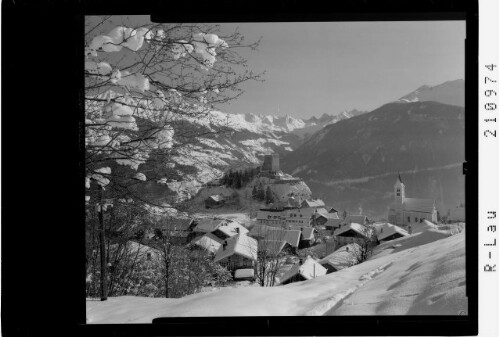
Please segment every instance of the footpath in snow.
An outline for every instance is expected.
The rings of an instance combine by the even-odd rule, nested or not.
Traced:
[[[425,314],[456,315],[467,311],[467,300],[465,294],[465,263],[464,232],[452,236],[450,231],[430,230],[386,243],[378,247],[377,254],[364,263],[312,280],[274,287],[250,287],[223,289],[215,292],[195,294],[179,299],[128,297],[110,298],[104,302],[87,300],[87,323],[150,323],[155,317],[180,316],[255,316],[340,315],[412,315]]]

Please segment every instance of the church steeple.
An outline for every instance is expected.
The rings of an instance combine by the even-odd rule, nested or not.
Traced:
[[[404,201],[405,195],[405,186],[402,181],[400,174],[399,172],[398,177],[398,178],[394,186],[395,198],[396,202],[400,203],[401,205]]]

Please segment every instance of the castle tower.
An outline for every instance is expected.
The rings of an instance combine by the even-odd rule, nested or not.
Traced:
[[[405,196],[405,186],[402,181],[401,178],[400,174],[399,173],[398,178],[394,186],[395,197],[395,201],[400,204],[401,204],[404,202]]]
[[[262,167],[262,171],[276,172],[279,171],[279,155],[277,154],[271,154],[269,155],[265,155],[264,160],[263,166]]]

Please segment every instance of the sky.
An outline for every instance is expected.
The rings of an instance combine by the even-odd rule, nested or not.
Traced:
[[[430,21],[426,22],[346,22],[306,23],[259,23],[221,24],[222,29],[234,29],[237,25],[247,41],[263,36],[258,51],[244,51],[240,53],[247,58],[250,67],[256,71],[266,70],[265,83],[249,83],[242,86],[246,93],[224,108],[226,112],[286,115],[303,118],[326,114],[334,115],[346,110],[357,109],[370,111],[384,104],[399,98],[423,85],[437,85],[446,81],[464,78],[464,55],[465,21]]]
[[[237,51],[248,61],[249,68],[256,72],[266,71],[265,82],[245,82],[241,86],[245,93],[237,99],[215,108],[230,113],[248,113],[270,115],[288,115],[304,119],[325,114],[335,115],[345,110],[355,109],[371,111],[386,103],[396,100],[423,85],[437,85],[446,81],[464,78],[464,55],[465,21],[421,21],[417,22],[364,22],[268,23],[220,23],[221,35],[228,35],[238,28],[247,43],[262,39],[257,51],[243,48]],[[148,23],[148,16],[126,17],[130,25]],[[121,21],[123,17],[115,20]]]

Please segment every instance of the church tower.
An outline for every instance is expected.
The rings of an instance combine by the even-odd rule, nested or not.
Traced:
[[[396,203],[401,204],[404,202],[405,196],[405,186],[403,183],[399,173],[398,178],[394,186],[395,198]]]

